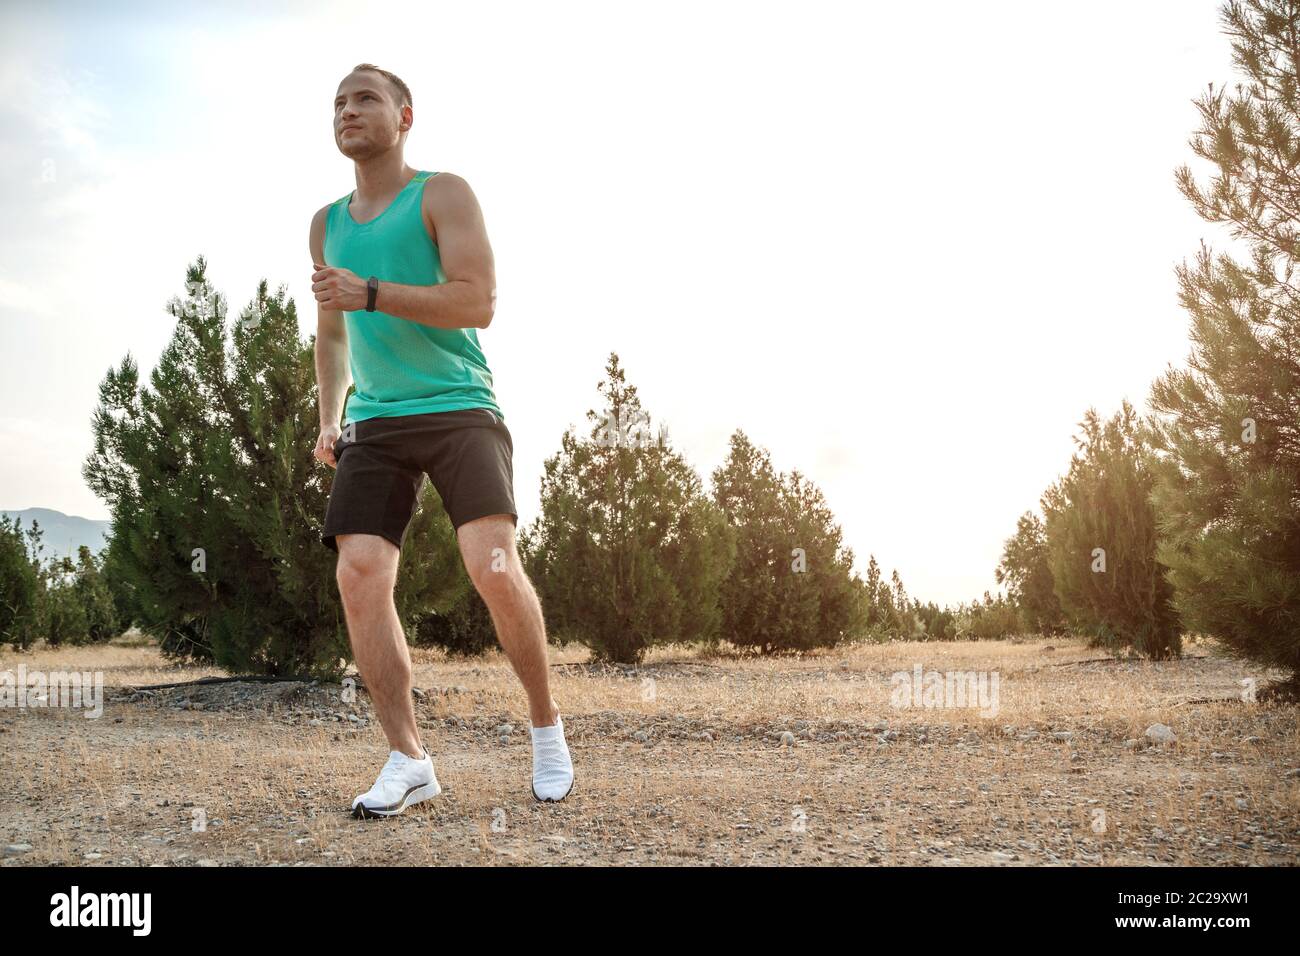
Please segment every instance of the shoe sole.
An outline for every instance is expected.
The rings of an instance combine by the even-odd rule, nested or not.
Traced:
[[[573,787],[576,782],[576,774],[575,774],[569,788],[564,795],[558,798],[541,798],[537,794],[534,786],[530,782],[530,788],[536,801],[539,802],[562,802],[572,791]]]
[[[441,793],[442,789],[437,782],[433,782],[412,788],[396,803],[386,807],[376,808],[369,807],[362,803],[357,804],[352,810],[352,817],[360,819],[386,817],[399,814],[406,808],[437,796]]]

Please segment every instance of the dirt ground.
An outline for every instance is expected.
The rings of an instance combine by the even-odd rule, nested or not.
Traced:
[[[530,792],[531,755],[524,696],[503,655],[464,661],[415,650],[416,712],[444,794],[386,821],[351,819],[352,797],[370,787],[389,750],[364,689],[351,696],[339,685],[239,682],[138,692],[142,685],[217,676],[218,672],[170,667],[150,643],[125,637],[109,646],[0,652],[0,670],[103,672],[105,708],[94,720],[75,707],[0,707],[0,823],[1,865],[661,864],[720,865],[1295,865],[1300,859],[1300,742],[1296,707],[1252,700],[1247,688],[1272,677],[1202,641],[1188,646],[1186,658],[1170,662],[1092,661],[1100,653],[1069,641],[857,645],[787,660],[661,649],[637,669],[593,666],[582,649],[552,649],[553,693],[561,708],[577,775],[574,790],[562,804],[538,804]],[[975,671],[997,681],[996,711],[965,706],[905,706],[894,688],[918,666],[926,672]],[[1146,736],[1154,723],[1171,728],[1170,743]]]

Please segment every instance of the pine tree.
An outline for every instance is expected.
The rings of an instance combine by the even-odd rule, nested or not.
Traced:
[[[728,460],[713,473],[713,499],[737,534],[736,560],[721,587],[724,639],[738,645],[755,647],[766,653],[830,646],[863,632],[866,622],[863,585],[852,572],[853,552],[841,545],[841,533],[819,489],[796,470],[779,476],[773,469],[768,451],[755,447],[741,430],[732,434]]]
[[[751,444],[742,431],[732,434],[728,459],[712,474],[713,500],[726,517],[736,536],[736,558],[719,588],[722,613],[721,636],[736,645],[769,648],[782,643],[791,623],[781,618],[784,609],[779,605],[777,581],[784,571],[792,544],[781,515],[781,486],[767,453]]]
[[[295,307],[282,288],[270,298],[264,281],[227,338],[224,301],[208,283],[202,257],[187,273],[188,298],[168,304],[177,326],[146,387],[140,387],[136,363],[129,354],[103,380],[93,423],[95,446],[82,468],[89,486],[110,505],[112,517],[110,572],[123,578],[115,587],[131,601],[127,612],[173,656],[212,662],[233,672],[337,678],[351,653],[335,581],[335,556],[318,541],[327,498],[326,469],[312,455],[319,425],[314,376],[313,343],[299,340]],[[408,538],[421,544],[404,550],[396,592],[399,614],[405,623],[450,595],[453,562],[459,561],[449,523],[428,487]]]
[[[1284,0],[1225,4],[1220,16],[1232,43],[1234,62],[1248,77],[1232,94],[1211,88],[1196,103],[1202,123],[1190,143],[1194,153],[1218,167],[1207,188],[1199,186],[1187,165],[1177,171],[1178,187],[1205,221],[1225,223],[1249,251],[1249,264],[1201,246],[1194,265],[1182,264],[1177,270],[1180,301],[1190,316],[1192,349],[1186,370],[1169,368],[1152,386],[1150,442],[1157,454],[1155,496],[1164,538],[1159,559],[1169,566],[1177,608],[1190,630],[1214,636],[1237,655],[1290,672],[1286,694],[1300,695],[1300,293],[1296,275],[1300,205],[1300,7]]]
[[[924,621],[912,612],[907,594],[897,570],[892,570],[889,583],[883,580],[881,568],[873,555],[869,555],[869,560],[865,581],[859,580],[855,587],[861,595],[859,599],[863,609],[861,618],[863,633],[876,640],[899,639],[912,639],[924,625]],[[909,603],[900,605],[900,599]]]
[[[103,575],[100,561],[86,545],[80,545],[75,563],[70,556],[54,556],[49,559],[42,573],[42,612],[40,616],[40,630],[49,645],[81,645],[108,641],[118,635],[116,610]]]
[[[909,639],[913,636],[914,628],[910,613],[910,601],[898,571],[894,570],[891,576],[892,630],[895,635],[902,639]]]
[[[956,613],[946,607],[942,608],[933,602],[922,603],[913,599],[913,614],[921,622],[922,630],[917,639],[932,640],[954,640],[957,636],[958,617]]]
[[[886,601],[889,589],[882,583],[882,573],[878,563],[872,553],[869,560],[864,587],[867,607],[865,626],[868,633],[876,637],[886,637],[886,627],[890,616]]]
[[[125,550],[114,535],[110,532],[100,558],[101,569],[107,586],[116,616],[115,629],[119,635],[131,628],[136,621],[138,595],[134,586],[122,566],[122,557]]]
[[[735,542],[723,516],[702,493],[700,478],[668,442],[666,429],[652,435],[635,386],[627,384],[616,353],[609,356],[605,380],[596,386],[606,402],[602,413],[588,409],[589,437],[581,439],[569,428],[562,437],[560,451],[545,461],[540,514],[525,534],[530,576],[535,582],[552,632],[561,640],[578,640],[591,648],[597,659],[635,664],[654,643],[716,641],[721,615],[717,589],[735,555]]]
[[[90,643],[102,643],[120,635],[119,616],[104,571],[105,557],[93,554],[88,546],[82,544],[78,549],[78,556],[75,566],[75,580],[73,586],[77,602],[84,611],[86,623],[84,641]]]
[[[995,598],[986,590],[982,600],[960,605],[954,617],[953,632],[958,640],[1001,640],[1009,638],[1020,632],[1022,624],[1019,613],[1014,603],[1000,593]]]
[[[1150,454],[1142,442],[1134,408],[1125,400],[1121,411],[1103,425],[1093,408],[1087,411],[1067,475],[1047,490],[1042,500],[1050,568],[1060,604],[1075,628],[1091,636],[1095,644],[1111,648],[1130,647],[1152,659],[1164,659],[1181,653],[1180,629],[1165,568],[1156,558],[1158,530],[1151,495]]]
[[[39,543],[40,533],[38,522],[24,534],[21,517],[10,519],[8,515],[0,514],[0,644],[11,644],[20,649],[27,649],[38,638],[41,603],[41,577],[30,550]]]
[[[998,583],[1008,585],[1010,599],[1016,606],[1025,629],[1042,634],[1059,633],[1064,627],[1064,617],[1054,589],[1054,581],[1049,563],[1045,529],[1042,521],[1033,511],[1027,511],[1018,519],[1016,533],[1005,541],[1003,553],[995,574]]]
[[[45,570],[41,632],[50,646],[87,644],[89,629],[89,620],[86,607],[82,604],[76,585],[76,567],[68,556],[59,556],[51,559]]]

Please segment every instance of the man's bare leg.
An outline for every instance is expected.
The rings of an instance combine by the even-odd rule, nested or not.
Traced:
[[[537,595],[521,564],[516,547],[514,522],[510,515],[501,514],[488,516],[464,523],[456,531],[466,569],[489,610],[500,643],[528,696],[531,723],[535,727],[554,726],[559,716],[559,709],[551,695],[544,619]]]
[[[400,552],[394,544],[381,536],[364,534],[339,534],[335,539],[339,554],[336,576],[345,610],[350,641],[358,668],[391,748],[419,760],[425,754],[415,717],[411,691],[412,667],[406,639],[397,614],[393,596]]]

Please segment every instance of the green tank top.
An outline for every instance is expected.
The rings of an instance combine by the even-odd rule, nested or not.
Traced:
[[[365,309],[343,312],[349,347],[349,362],[355,389],[346,399],[343,424],[369,419],[487,407],[505,420],[494,394],[492,377],[474,328],[440,329]],[[438,250],[424,226],[421,211],[423,184],[437,172],[420,171],[374,220],[357,224],[350,211],[351,193],[334,202],[327,213],[324,252],[326,265],[345,268],[361,277],[376,276],[382,282],[427,286],[446,282]]]

